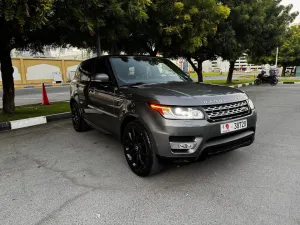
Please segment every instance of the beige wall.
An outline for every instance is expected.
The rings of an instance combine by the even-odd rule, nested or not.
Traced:
[[[75,72],[77,67],[81,61],[79,60],[70,60],[64,59],[66,60],[56,59],[47,59],[25,58],[12,58],[12,62],[14,69],[14,75],[13,73],[15,84],[27,84],[48,83],[52,83],[54,80],[54,73],[60,73],[62,77],[63,82],[67,82],[70,80],[70,76]],[[0,77],[0,84],[2,84],[1,75]]]

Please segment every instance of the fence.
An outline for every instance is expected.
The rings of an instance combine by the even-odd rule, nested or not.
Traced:
[[[22,85],[29,84],[48,83],[59,82],[68,82],[73,77],[76,70],[81,61],[79,60],[71,60],[53,59],[21,58],[13,58],[12,62],[14,69],[14,80],[15,84],[24,84]],[[0,83],[2,86],[2,80],[0,75]]]

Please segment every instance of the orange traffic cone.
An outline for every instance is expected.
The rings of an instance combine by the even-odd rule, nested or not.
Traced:
[[[46,89],[44,83],[42,85],[42,105],[49,105],[50,104],[47,94]]]

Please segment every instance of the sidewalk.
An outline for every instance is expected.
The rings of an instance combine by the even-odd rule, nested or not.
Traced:
[[[42,83],[40,84],[35,84],[19,85],[15,85],[15,89],[31,88],[42,88]],[[58,83],[48,84],[50,83],[46,84],[45,82],[45,87],[51,87],[64,86],[68,86],[71,84],[67,83]]]
[[[34,88],[42,88],[42,83],[40,84],[31,84],[21,85],[17,84],[13,85],[15,86],[15,89],[19,89]],[[68,86],[71,84],[67,83],[45,83],[45,87],[53,87]],[[2,86],[0,86],[0,90],[2,90]]]

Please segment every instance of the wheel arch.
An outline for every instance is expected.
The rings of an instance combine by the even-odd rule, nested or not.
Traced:
[[[129,115],[125,117],[124,118],[121,124],[119,133],[120,139],[121,141],[122,139],[122,135],[125,129],[126,125],[130,123],[131,122],[135,121],[139,121],[138,117],[137,116]]]
[[[73,96],[71,96],[70,100],[69,104],[70,102],[70,106],[71,108],[71,104],[74,103],[74,102],[79,104],[79,97],[77,94]]]
[[[78,102],[73,98],[71,98],[69,104],[70,104],[70,108],[74,102]]]

